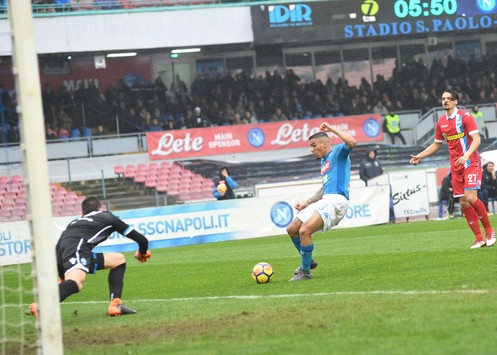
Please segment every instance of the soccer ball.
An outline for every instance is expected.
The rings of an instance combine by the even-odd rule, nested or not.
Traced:
[[[268,263],[264,262],[259,262],[253,267],[252,272],[252,276],[253,280],[260,284],[261,283],[267,283],[271,281],[273,277],[274,274],[272,266]]]
[[[225,183],[220,183],[219,185],[218,183],[217,189],[219,193],[223,194],[227,191],[227,187]]]

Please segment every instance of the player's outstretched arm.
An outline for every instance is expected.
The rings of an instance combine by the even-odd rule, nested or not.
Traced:
[[[438,151],[441,147],[442,143],[434,142],[424,150],[420,153],[416,155],[411,155],[410,158],[409,163],[413,165],[417,165],[423,159],[433,154]]]
[[[334,127],[328,123],[327,122],[323,122],[320,126],[320,130],[333,133],[339,137],[346,144],[349,149],[353,149],[356,145],[356,141],[355,138],[346,132],[340,130]]]

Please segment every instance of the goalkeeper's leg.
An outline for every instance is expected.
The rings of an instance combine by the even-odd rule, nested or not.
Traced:
[[[65,280],[59,283],[59,301],[61,302],[71,295],[79,292],[82,288],[85,279],[87,275],[85,271],[79,269],[75,269],[65,274]],[[29,305],[29,311],[33,316],[37,317],[38,314],[36,302]]]
[[[103,253],[105,268],[110,268],[108,279],[110,298],[110,303],[108,309],[108,315],[112,316],[116,316],[136,313],[136,311],[125,306],[121,299],[124,281],[124,276],[126,268],[126,260],[123,254],[119,253]]]

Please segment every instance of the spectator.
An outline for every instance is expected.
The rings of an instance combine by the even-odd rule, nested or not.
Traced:
[[[373,108],[373,113],[382,115],[386,115],[389,113],[388,111],[383,104],[384,103],[380,100],[378,100]]]
[[[197,106],[194,110],[193,127],[193,128],[210,127],[212,126],[211,122],[205,117],[204,116],[201,111],[201,108]]]
[[[108,132],[107,132],[102,124],[99,124],[96,128],[94,133],[92,134],[95,136],[104,136],[108,134]]]
[[[167,94],[167,88],[163,81],[161,77],[157,77],[155,81],[154,86],[153,88],[158,97],[158,100],[162,102],[165,101]]]
[[[64,108],[65,107],[60,107],[58,111],[57,118],[57,123],[60,127],[61,126],[65,127],[69,129],[72,125],[72,119],[66,112]]]
[[[197,74],[194,80],[191,85],[191,92],[192,96],[197,97],[204,97],[206,93],[206,85],[205,81],[201,79],[201,76]]]
[[[391,141],[395,146],[395,138],[397,137],[402,141],[403,145],[406,145],[406,141],[401,132],[400,119],[400,118],[394,111],[390,111],[385,117],[384,124],[383,123],[384,130],[390,137]]]
[[[0,144],[3,144],[8,143],[6,134],[4,130],[3,131],[3,127],[4,126],[0,125]]]
[[[7,133],[7,138],[9,143],[19,143],[20,141],[20,133],[17,125],[12,125],[10,129]]]
[[[187,93],[188,91],[188,89],[184,81],[182,81],[179,74],[176,74],[175,79],[171,84],[170,88],[170,92],[173,93],[182,95]]]
[[[155,118],[152,118],[152,121],[149,127],[149,131],[162,131],[163,129],[163,128],[159,121],[157,117],[153,117]]]
[[[326,115],[326,103],[324,102],[319,94],[315,94],[313,97],[312,101],[309,106],[310,110],[311,111],[313,115],[323,117]]]
[[[361,161],[359,169],[359,173],[360,179],[364,181],[366,186],[368,186],[368,181],[373,178],[374,178],[383,174],[383,168],[380,162],[377,158],[377,151],[374,149],[368,149],[366,157]]]
[[[246,123],[249,124],[258,123],[257,120],[257,119],[252,113],[250,110],[246,110],[245,112],[242,120]]]
[[[47,127],[46,132],[46,139],[47,141],[52,140],[57,140],[59,138],[52,128],[53,127]]]
[[[58,131],[58,136],[60,140],[66,140],[70,138],[70,134],[69,130],[65,127],[60,127]]]
[[[213,193],[213,196],[219,200],[235,199],[236,198],[233,190],[239,186],[234,179],[230,175],[229,171],[227,167],[222,167],[219,174],[219,178],[215,181]]]
[[[245,123],[242,119],[240,114],[239,113],[235,113],[233,119],[233,123],[231,124],[236,125],[245,124]]]
[[[440,196],[439,219],[444,219],[443,212],[444,205],[447,205],[447,209],[450,219],[454,218],[454,208],[455,200],[453,195],[452,180],[452,175],[449,169],[448,174],[443,178],[441,186]]]
[[[219,102],[217,100],[213,100],[207,109],[207,114],[209,118],[214,125],[221,125],[223,122],[223,114],[224,114],[222,110],[219,106]]]
[[[149,112],[144,109],[143,108],[141,113],[140,114],[141,119],[142,117],[142,121],[141,125],[144,131],[150,131],[153,123],[152,122],[152,116]]]
[[[283,121],[287,121],[288,119],[285,115],[280,107],[277,107],[275,110],[275,111],[271,118],[271,121],[276,122]]]
[[[186,122],[186,118],[185,115],[181,114],[178,120],[177,128],[178,127],[180,129],[187,129],[192,127]],[[191,116],[191,110],[188,110],[190,114]]]
[[[483,113],[479,110],[479,106],[478,105],[474,105],[472,109],[471,114],[477,124],[477,126],[483,137],[484,138],[489,138],[488,133],[488,128],[486,127],[485,120],[483,116]]]
[[[168,119],[166,122],[164,129],[165,130],[173,130],[178,129],[178,127],[172,119]]]
[[[483,166],[481,188],[478,192],[478,196],[485,206],[488,214],[489,210],[488,206],[489,202],[489,198],[497,199],[497,180],[494,164],[491,160]]]
[[[235,111],[232,106],[230,102],[227,102],[224,108],[223,113],[222,125],[229,125],[233,124],[233,122]]]

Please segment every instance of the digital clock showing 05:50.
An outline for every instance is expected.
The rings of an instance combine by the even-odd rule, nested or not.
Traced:
[[[458,0],[396,0],[394,4],[394,13],[397,18],[403,19],[409,17],[414,18],[432,16],[448,16],[456,14],[458,9]],[[465,2],[470,0],[461,0]]]

